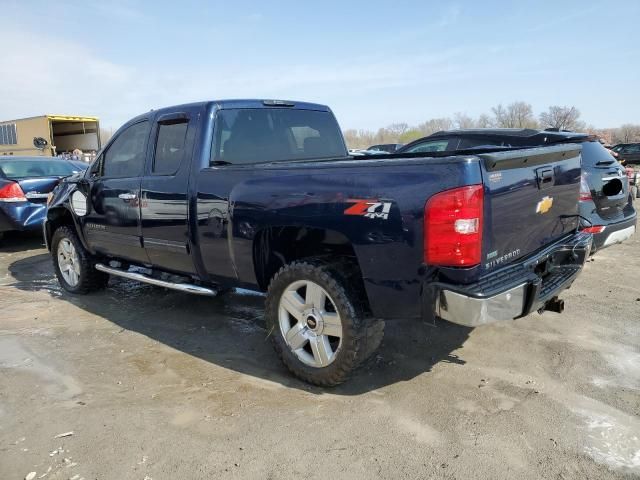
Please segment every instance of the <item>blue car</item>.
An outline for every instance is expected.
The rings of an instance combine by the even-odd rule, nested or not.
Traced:
[[[0,238],[6,231],[33,231],[40,230],[46,214],[47,202],[47,197],[62,178],[84,171],[88,165],[77,162],[49,157],[26,157],[0,156]]]

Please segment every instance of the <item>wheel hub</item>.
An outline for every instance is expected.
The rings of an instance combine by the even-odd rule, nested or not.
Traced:
[[[315,367],[325,367],[334,361],[342,343],[342,328],[341,319],[333,301],[325,289],[314,282],[307,280],[298,280],[289,285],[282,294],[278,312],[280,330],[288,346],[303,363]]]
[[[305,324],[309,331],[314,334],[318,335],[322,333],[323,328],[323,324],[322,313],[314,308],[310,308],[312,309],[305,310],[303,314],[305,319]]]

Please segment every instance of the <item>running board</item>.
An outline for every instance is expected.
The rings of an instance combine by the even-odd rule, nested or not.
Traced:
[[[99,263],[95,265],[96,270],[97,270],[113,275],[137,281],[171,289],[194,294],[209,296],[216,296],[218,292],[216,290],[192,284],[182,283],[175,283],[154,278],[141,273],[125,271],[120,269],[111,267]]]

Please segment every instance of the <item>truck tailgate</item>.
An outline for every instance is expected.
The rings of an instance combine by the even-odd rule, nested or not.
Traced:
[[[575,230],[578,224],[578,202],[580,187],[581,161],[581,146],[576,144],[564,145],[477,155],[482,159],[483,179],[485,186],[485,213],[482,260],[484,270],[491,270],[503,266],[537,251]]]

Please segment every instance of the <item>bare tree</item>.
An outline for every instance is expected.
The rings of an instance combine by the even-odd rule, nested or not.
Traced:
[[[624,124],[616,130],[615,135],[616,140],[620,143],[628,143],[633,142],[640,141],[640,125],[634,124]]]
[[[548,111],[540,113],[539,120],[542,128],[553,128],[561,130],[569,130],[573,131],[582,130],[585,128],[585,123],[579,120],[580,112],[575,106],[554,106],[549,107]]]
[[[453,123],[451,119],[447,117],[442,117],[428,120],[422,124],[418,125],[417,129],[422,132],[423,136],[427,136],[439,131],[453,129]]]
[[[466,114],[461,112],[457,112],[454,114],[454,118],[453,122],[456,128],[461,129],[467,129],[476,127],[476,121],[472,118]]]
[[[537,123],[533,115],[532,106],[526,102],[516,101],[505,107],[500,104],[492,109],[494,117],[494,126],[502,128],[537,128]]]
[[[389,125],[386,129],[393,138],[395,143],[410,127],[407,123],[396,123]]]
[[[476,124],[478,128],[489,128],[493,126],[493,123],[489,115],[485,114],[481,114],[478,118]]]

